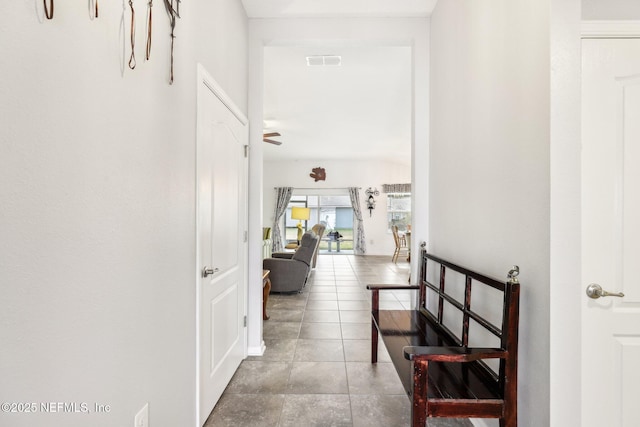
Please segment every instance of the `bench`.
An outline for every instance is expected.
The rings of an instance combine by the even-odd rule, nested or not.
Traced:
[[[378,334],[381,336],[403,385],[412,403],[411,427],[425,427],[427,417],[468,418],[500,418],[500,427],[517,427],[517,355],[519,299],[518,267],[514,266],[506,281],[499,281],[459,266],[430,254],[423,248],[421,252],[420,278],[418,286],[387,285],[367,285],[372,292],[372,341],[371,362],[377,364]],[[418,310],[379,310],[379,291],[418,289]]]

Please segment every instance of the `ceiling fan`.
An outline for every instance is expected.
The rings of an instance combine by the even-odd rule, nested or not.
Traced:
[[[263,140],[264,142],[276,145],[280,145],[283,143],[269,138],[276,137],[282,136],[281,135],[281,134],[277,132],[273,132],[269,133],[264,133],[263,136]]]

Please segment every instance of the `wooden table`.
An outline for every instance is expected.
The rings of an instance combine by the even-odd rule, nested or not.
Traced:
[[[267,320],[270,318],[269,317],[266,312],[266,307],[271,288],[271,282],[269,278],[270,270],[263,270],[263,320]]]

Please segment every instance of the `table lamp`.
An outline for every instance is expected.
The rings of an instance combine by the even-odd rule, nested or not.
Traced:
[[[296,219],[300,221],[297,225],[298,230],[297,235],[298,246],[301,242],[303,231],[302,220],[309,220],[310,216],[310,208],[298,207],[292,207],[291,218],[295,220]]]

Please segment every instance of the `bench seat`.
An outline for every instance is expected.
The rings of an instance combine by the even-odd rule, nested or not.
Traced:
[[[452,341],[447,342],[443,339],[443,335],[438,333],[438,326],[433,324],[424,316],[413,310],[381,310],[373,314],[373,319],[408,395],[412,395],[412,375],[411,362],[404,353],[404,347],[424,347],[429,346],[434,354],[441,354],[460,355],[469,349],[459,347]],[[489,378],[482,373],[486,370],[478,368],[479,360],[470,362],[434,362],[429,364],[428,375],[427,395],[429,399],[502,399],[497,379]],[[501,349],[480,349],[487,351],[501,353]]]

